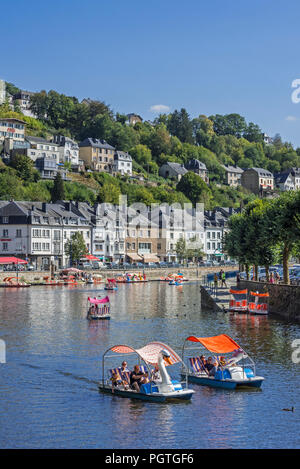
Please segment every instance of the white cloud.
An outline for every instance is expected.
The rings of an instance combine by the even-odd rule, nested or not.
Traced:
[[[170,111],[170,107],[166,105],[160,104],[156,104],[158,105],[153,105],[150,107],[150,111],[155,113],[159,113],[168,112]]]
[[[286,116],[285,119],[287,121],[294,121],[298,120],[298,118],[294,116],[288,115],[290,116]]]

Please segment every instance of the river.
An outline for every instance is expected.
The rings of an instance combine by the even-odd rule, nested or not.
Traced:
[[[34,287],[23,289],[1,289],[0,338],[6,343],[6,363],[0,363],[0,448],[100,448],[111,449],[174,448],[300,448],[300,409],[299,402],[300,365],[292,362],[292,341],[300,337],[300,326],[273,318],[201,311],[200,285],[191,281],[180,288],[157,282],[150,282],[146,284],[120,285],[118,292],[109,292],[112,317],[110,321],[86,321],[86,297],[107,294],[99,284],[95,290],[93,285],[70,287]],[[191,402],[161,404],[142,402],[99,393],[97,383],[101,376],[101,354],[113,344],[127,344],[138,348],[153,340],[158,340],[171,346],[180,354],[184,338],[190,335],[209,336],[226,333],[235,339],[255,360],[258,374],[265,377],[261,390],[228,391],[190,385],[196,391]],[[286,412],[281,409],[293,407],[295,412]]]

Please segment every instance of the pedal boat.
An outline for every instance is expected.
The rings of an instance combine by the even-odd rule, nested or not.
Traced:
[[[255,363],[249,356],[232,338],[225,334],[216,336],[200,338],[192,336],[186,338],[183,346],[182,355],[182,361],[188,358],[189,362],[188,380],[193,383],[216,388],[229,389],[233,390],[242,387],[260,388],[264,378],[256,375]],[[191,355],[192,348],[187,349],[186,344],[191,342],[200,344],[213,354],[218,363],[218,367],[214,376],[210,376],[203,366],[199,356]],[[224,355],[229,357],[224,362],[219,358]],[[189,350],[188,355],[186,352]]]
[[[142,400],[144,401],[161,402],[186,400],[190,400],[195,391],[188,388],[187,373],[184,381],[180,382],[172,379],[166,369],[166,366],[181,363],[180,356],[168,346],[160,342],[152,342],[139,349],[135,349],[126,345],[116,345],[110,348],[103,354],[102,363],[102,379],[99,384],[99,391],[122,397]],[[129,372],[126,381],[116,386],[112,387],[111,379],[105,379],[105,359],[110,358],[116,358],[115,354],[122,355],[136,355],[140,363],[141,359],[145,364],[144,369],[148,371],[148,377],[152,376],[150,366],[158,365],[159,373],[159,379],[154,379],[147,383],[140,386],[139,392],[131,388],[129,384]],[[109,352],[114,352],[114,355],[108,355]],[[121,377],[124,381],[124,372]],[[184,363],[182,363],[183,369],[185,369]]]
[[[116,279],[114,278],[108,278],[107,280],[104,288],[105,290],[114,291],[118,290],[118,285],[117,287]]]
[[[87,319],[90,320],[109,320],[110,318],[110,301],[108,296],[104,297],[106,298],[100,298],[102,299],[88,297],[88,306]]]

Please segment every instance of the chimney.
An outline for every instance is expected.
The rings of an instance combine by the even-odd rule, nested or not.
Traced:
[[[42,211],[46,213],[47,211],[47,204],[48,203],[44,202],[42,204]]]

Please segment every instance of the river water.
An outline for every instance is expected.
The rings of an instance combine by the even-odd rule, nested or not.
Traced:
[[[109,292],[112,316],[110,321],[86,321],[86,297],[107,294],[99,284],[95,290],[93,285],[70,287],[33,287],[25,289],[1,289],[0,338],[6,343],[6,363],[0,365],[0,448],[101,448],[110,449],[137,448],[165,449],[226,448],[300,448],[300,411],[299,400],[300,365],[292,362],[292,341],[300,337],[299,325],[289,323],[273,318],[201,311],[200,287],[196,282],[179,287],[157,282],[146,284],[120,285],[118,292]],[[138,348],[153,340],[159,340],[171,346],[180,354],[184,338],[190,335],[209,336],[226,333],[232,337],[255,359],[258,375],[265,376],[261,390],[228,391],[190,385],[196,392],[190,402],[164,404],[141,402],[99,393],[97,383],[100,377],[102,353],[114,344],[127,344]],[[281,410],[293,406],[296,411],[290,412]],[[120,366],[118,361],[111,365]]]

